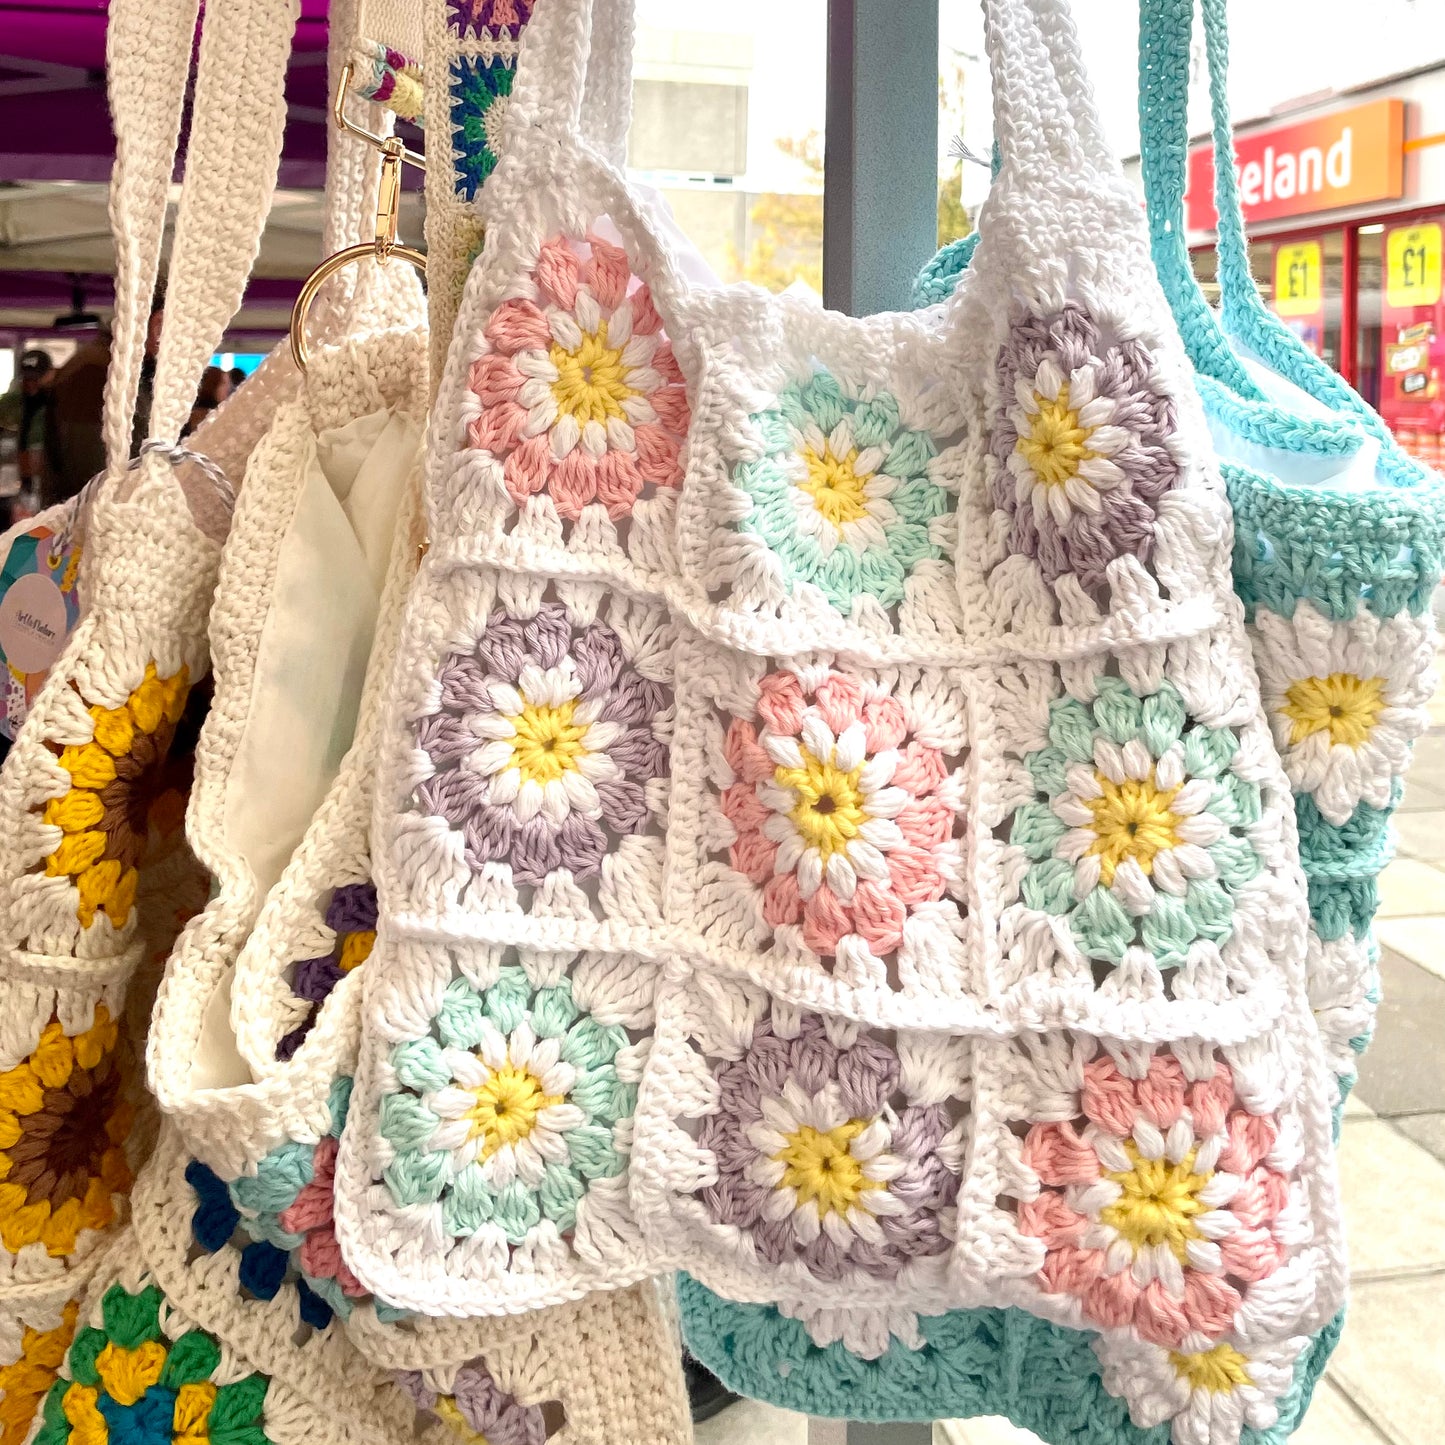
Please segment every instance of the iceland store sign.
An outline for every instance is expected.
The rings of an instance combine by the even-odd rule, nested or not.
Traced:
[[[1235,137],[1236,171],[1245,220],[1250,222],[1297,216],[1403,196],[1404,101],[1383,99],[1285,126]],[[1212,230],[1215,226],[1213,153],[1208,144],[1190,151],[1187,201],[1189,230]]]

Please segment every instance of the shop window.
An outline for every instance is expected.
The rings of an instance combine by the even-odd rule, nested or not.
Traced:
[[[1379,410],[1404,450],[1436,466],[1445,460],[1445,400],[1440,391],[1445,366],[1445,306],[1442,302],[1442,237],[1445,233],[1444,213],[1361,227],[1358,234],[1358,321],[1357,384],[1362,394]]]

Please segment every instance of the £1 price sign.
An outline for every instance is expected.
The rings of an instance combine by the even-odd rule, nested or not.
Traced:
[[[1275,251],[1274,288],[1274,309],[1280,317],[1299,318],[1319,315],[1323,310],[1322,247],[1317,239],[1277,244]]]
[[[1391,308],[1406,309],[1421,306],[1435,306],[1442,296],[1442,227],[1434,222],[1393,228],[1386,235],[1386,301]]]

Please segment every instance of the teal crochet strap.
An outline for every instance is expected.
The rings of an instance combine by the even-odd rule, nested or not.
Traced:
[[[1131,1421],[1125,1402],[1108,1392],[1089,1334],[1055,1325],[1014,1308],[956,1311],[918,1321],[923,1348],[911,1349],[895,1338],[885,1356],[864,1360],[837,1344],[817,1346],[803,1325],[770,1306],[733,1304],[682,1274],[678,1294],[685,1338],[690,1352],[730,1388],[752,1398],[821,1417],[892,1421],[1002,1415],[1053,1445],[1167,1445],[1171,1434],[1167,1423],[1142,1428]],[[1311,1339],[1294,1364],[1294,1385],[1278,1400],[1278,1422],[1265,1429],[1245,1428],[1241,1445],[1283,1445],[1303,1416],[1343,1326],[1342,1314]]]

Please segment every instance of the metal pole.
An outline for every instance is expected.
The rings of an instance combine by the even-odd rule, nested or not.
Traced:
[[[859,316],[908,307],[913,275],[936,249],[938,110],[938,0],[829,0],[824,213],[824,299],[828,307]]]

